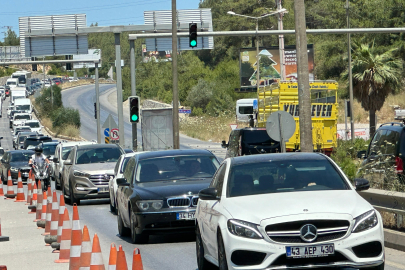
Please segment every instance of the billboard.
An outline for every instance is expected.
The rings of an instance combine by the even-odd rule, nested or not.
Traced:
[[[102,66],[101,59],[101,49],[88,49],[88,54],[73,55],[73,59],[76,60],[82,60],[80,59],[87,60],[92,59],[96,60],[100,60],[99,65],[100,68]],[[77,63],[74,63],[73,66],[74,69],[87,68],[95,68],[95,63],[88,63],[81,62]]]
[[[279,80],[280,80],[280,61],[279,46],[272,46],[268,47],[259,48],[260,78],[260,85],[268,85]],[[241,87],[251,87],[256,86],[257,82],[256,48],[252,47],[250,48],[242,48],[240,51],[240,69]],[[297,80],[297,65],[296,50],[295,46],[286,46],[284,50],[285,68],[286,80]],[[308,44],[308,63],[310,76],[310,80],[314,79],[313,73],[314,67],[314,53],[312,44]]]
[[[142,139],[143,151],[158,151],[162,150],[173,149],[173,108],[171,107],[169,108],[154,108],[142,109],[141,113],[142,133]]]

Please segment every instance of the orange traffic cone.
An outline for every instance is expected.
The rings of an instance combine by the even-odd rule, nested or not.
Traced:
[[[4,196],[3,183],[2,176],[0,179],[0,196]]]
[[[45,191],[44,191],[42,196],[43,198],[42,202],[41,219],[37,221],[37,223],[38,229],[45,228],[46,219],[47,207],[47,195]]]
[[[12,183],[11,173],[9,169],[8,174],[7,189],[7,193],[5,195],[6,198],[4,199],[13,199],[17,196],[16,195],[14,192],[13,181]]]
[[[116,270],[128,270],[128,268],[126,260],[125,252],[123,250],[121,245],[119,245],[119,249],[117,253],[117,259]]]
[[[59,212],[59,217],[57,235],[57,239],[56,243],[53,243],[51,244],[54,249],[56,250],[52,251],[56,253],[59,252],[61,240],[63,223],[63,218],[65,206],[64,195],[62,194],[60,195]]]
[[[60,248],[59,259],[54,261],[56,262],[54,263],[67,263],[69,262],[70,252],[71,232],[71,225],[69,217],[68,211],[65,207],[63,217],[63,225],[61,239],[60,244]]]
[[[47,206],[46,220],[45,225],[45,232],[41,235],[49,235],[50,233],[50,228],[52,217],[52,207],[53,199],[51,191],[51,187],[48,187],[47,196],[48,199]]]
[[[78,270],[80,266],[81,245],[82,243],[82,231],[80,227],[80,223],[77,205],[75,203],[73,206],[73,214],[72,225],[71,238],[70,259],[69,270]]]
[[[104,267],[103,260],[100,245],[98,237],[96,233],[93,238],[93,241],[91,259],[90,270],[105,270],[105,265]]]
[[[79,270],[88,270],[90,269],[91,255],[92,247],[88,229],[86,225],[84,225],[83,232],[82,242],[81,247],[80,266]]]
[[[141,257],[140,250],[137,248],[135,248],[133,254],[133,259],[132,270],[143,270],[142,258]]]
[[[31,205],[32,197],[32,186],[31,171],[29,172],[29,176],[27,180],[27,201],[26,205]]]
[[[26,202],[24,192],[22,180],[21,176],[21,172],[19,170],[18,175],[17,190],[17,194],[15,202]]]
[[[109,259],[108,270],[116,270],[117,258],[117,252],[116,245],[113,243],[112,242],[110,249],[110,254]]]
[[[28,213],[31,214],[36,213],[37,205],[37,187],[35,182],[34,181],[33,192],[32,196],[31,205],[27,207],[32,210]]]
[[[35,222],[39,221],[41,219],[42,211],[42,205],[43,199],[41,182],[42,181],[38,180],[37,193],[37,200],[36,215],[36,219],[33,221]],[[34,180],[35,182],[35,178],[34,176]]]
[[[57,241],[58,222],[59,220],[59,204],[57,200],[57,195],[55,191],[53,192],[52,205],[51,215],[50,230],[50,234],[45,236],[45,240],[46,246],[48,246],[52,243]]]
[[[0,242],[5,241],[9,241],[9,237],[7,236],[2,236],[1,229],[1,218],[0,221]]]

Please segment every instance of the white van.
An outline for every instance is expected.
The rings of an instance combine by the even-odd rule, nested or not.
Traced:
[[[17,78],[9,78],[8,80],[7,78],[6,85],[8,85],[10,88],[11,91],[13,88],[17,87],[19,83],[19,79]]]
[[[253,108],[255,101],[257,105],[257,99],[255,98],[252,98],[248,99],[241,99],[237,100],[236,105],[236,113],[237,121],[244,122],[248,122],[249,120],[249,115],[253,115],[255,113],[254,112]]]
[[[32,113],[32,107],[31,100],[26,98],[18,98],[20,99],[16,99],[14,102],[15,109],[18,110],[23,111],[25,113]]]
[[[25,99],[26,97],[26,93],[25,88],[19,87],[17,87],[10,91],[11,92],[10,97],[10,102],[13,106],[16,99]]]

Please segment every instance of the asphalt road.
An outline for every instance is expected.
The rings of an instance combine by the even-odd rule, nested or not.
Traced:
[[[112,214],[109,210],[108,200],[84,200],[79,207],[80,224],[82,227],[87,224],[91,237],[96,233],[99,235],[104,264],[108,265],[109,248],[111,243],[122,245],[123,249],[126,253],[129,269],[131,269],[132,261],[132,252],[135,247],[139,248],[141,252],[145,270],[197,270],[196,264],[195,245],[194,235],[183,235],[151,236],[149,244],[141,245],[135,245],[130,243],[130,239],[126,237],[122,238],[118,234],[116,215]],[[74,107],[79,108],[82,119],[82,136],[88,139],[95,138],[95,120],[88,116],[93,114],[93,108],[92,101],[93,89],[90,87],[82,87],[80,91],[68,90],[63,92],[64,104],[70,104]],[[396,270],[405,269],[405,253],[390,249],[386,249],[386,270]],[[0,119],[0,136],[3,136],[2,145],[5,149],[11,149],[12,145],[10,129],[8,127],[8,118],[4,117]],[[109,110],[105,110],[102,114],[102,119],[106,119]],[[101,86],[101,92],[107,91],[111,86]],[[48,260],[52,260],[55,256],[49,252],[49,258],[42,258]],[[70,215],[72,215],[72,207],[67,205]],[[3,115],[6,115],[5,108],[8,106],[3,106]],[[4,104],[9,104],[7,99]],[[24,241],[30,241],[28,238]]]

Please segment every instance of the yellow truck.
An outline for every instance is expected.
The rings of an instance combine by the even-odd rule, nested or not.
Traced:
[[[330,154],[337,145],[337,126],[338,110],[337,95],[338,83],[335,81],[315,81],[310,83],[312,122],[313,145],[315,151],[319,151]],[[268,86],[260,88],[258,94],[258,113],[257,117],[258,127],[265,127],[267,119],[271,113],[281,110],[289,112],[294,117],[296,124],[296,129],[294,134],[290,139],[286,141],[286,147],[287,151],[295,151],[300,149],[299,111],[298,90],[298,82],[284,81],[278,83],[274,83]]]

